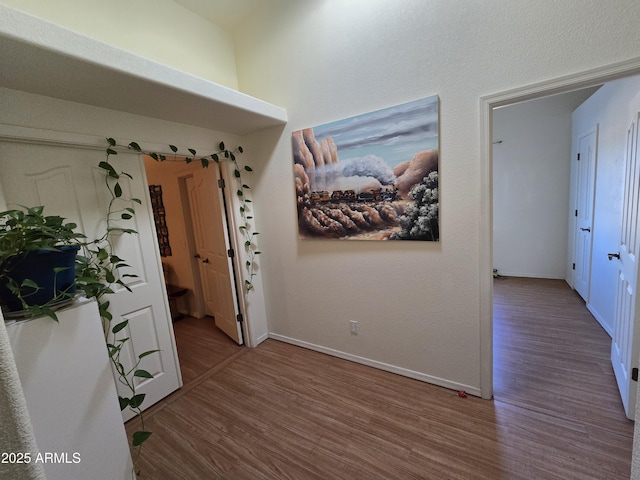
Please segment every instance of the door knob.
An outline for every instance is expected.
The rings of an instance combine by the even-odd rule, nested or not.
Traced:
[[[590,232],[591,230],[591,229],[587,227],[588,228],[580,228],[581,232],[582,231]]]
[[[207,258],[206,258],[201,262],[204,263],[209,263],[209,259]]]
[[[618,252],[616,253],[611,253],[607,254],[609,260],[611,261],[614,257],[618,259],[620,259],[620,253]]]

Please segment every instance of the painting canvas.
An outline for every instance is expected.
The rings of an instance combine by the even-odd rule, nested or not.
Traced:
[[[438,191],[439,135],[438,131],[439,100],[436,95],[410,102],[322,125],[292,132],[292,141],[299,237],[305,239],[396,240],[439,241],[439,200]]]

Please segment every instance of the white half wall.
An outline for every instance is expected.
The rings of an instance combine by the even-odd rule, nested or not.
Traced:
[[[61,0],[53,2],[38,0],[0,0],[0,4],[6,5],[108,44],[171,67],[234,89],[238,88],[233,42],[229,33],[171,0]]]
[[[500,275],[525,277],[561,279],[565,277],[565,267],[567,260],[567,221],[569,201],[571,145],[571,115],[574,108],[594,92],[592,88],[587,90],[552,96],[495,109],[493,116],[493,265]]]

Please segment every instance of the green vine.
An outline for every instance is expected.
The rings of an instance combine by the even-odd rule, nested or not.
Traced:
[[[150,350],[139,354],[133,365],[126,368],[121,359],[122,349],[131,339],[123,334],[129,323],[128,318],[112,326],[113,316],[109,310],[110,303],[104,296],[114,293],[113,287],[117,285],[131,292],[130,287],[125,283],[125,279],[138,277],[132,273],[123,273],[122,269],[131,268],[125,261],[116,255],[112,240],[114,235],[138,233],[133,229],[122,227],[118,223],[130,220],[136,215],[133,205],[142,203],[139,198],[125,197],[121,182],[124,179],[132,179],[131,175],[125,172],[117,172],[108,158],[117,153],[108,147],[105,160],[98,164],[105,174],[104,181],[110,197],[107,209],[105,230],[102,236],[83,246],[83,254],[78,256],[76,262],[76,286],[83,291],[87,297],[96,299],[105,334],[106,345],[118,382],[125,387],[127,395],[118,395],[121,412],[129,408],[140,421],[140,429],[132,434],[131,445],[135,452],[133,459],[133,475],[139,475],[137,464],[142,445],[152,434],[145,427],[142,406],[146,394],[137,392],[135,379],[151,379],[154,375],[139,367],[143,359],[160,350]]]
[[[135,217],[135,204],[142,204],[141,199],[125,196],[122,182],[133,178],[129,173],[116,170],[110,161],[110,157],[119,153],[115,150],[119,146],[113,138],[107,138],[106,159],[97,164],[104,174],[104,182],[109,195],[104,233],[96,239],[88,240],[83,234],[76,232],[76,224],[64,222],[63,218],[56,216],[44,216],[42,207],[24,208],[0,213],[3,231],[0,241],[0,278],[19,299],[26,311],[32,316],[44,314],[58,320],[52,305],[60,300],[73,297],[72,293],[62,292],[45,305],[27,305],[25,298],[41,288],[28,278],[20,283],[13,280],[8,273],[12,264],[22,258],[27,251],[47,249],[56,251],[59,245],[76,245],[82,250],[76,255],[75,272],[75,283],[77,290],[82,291],[85,297],[96,300],[103,327],[108,354],[116,373],[116,380],[125,387],[127,394],[118,396],[121,411],[129,408],[140,421],[140,429],[132,433],[131,446],[135,452],[133,459],[133,476],[140,475],[137,465],[143,443],[153,434],[145,429],[142,407],[146,394],[137,392],[136,379],[153,379],[153,374],[139,367],[144,358],[160,350],[151,350],[141,353],[132,366],[126,367],[121,359],[122,349],[131,339],[125,335],[129,320],[124,320],[113,325],[113,316],[109,310],[110,302],[106,297],[114,292],[114,288],[120,287],[132,292],[125,280],[138,276],[127,272],[131,267],[115,253],[113,241],[114,235],[137,234],[136,230],[122,226]],[[243,153],[242,147],[238,146],[235,151],[228,150],[221,141],[218,151],[202,156],[189,147],[189,155],[183,157],[174,145],[169,145],[171,156],[142,149],[138,143],[132,142],[125,147],[146,155],[157,161],[198,162],[205,169],[213,162],[228,161],[232,162],[241,221],[237,228],[243,237],[246,256],[245,266],[247,274],[243,284],[247,293],[254,289],[253,281],[256,274],[256,257],[261,254],[255,243],[258,233],[252,227],[251,200],[248,194],[250,187],[243,179],[243,173],[253,172],[249,166],[240,167],[235,152]]]
[[[136,465],[140,455],[142,445],[152,433],[145,429],[143,412],[141,407],[146,395],[136,392],[135,378],[154,378],[148,371],[138,368],[143,358],[158,351],[156,350],[147,351],[139,355],[135,365],[126,370],[120,359],[122,348],[130,338],[119,336],[128,323],[128,319],[111,327],[112,316],[109,311],[109,302],[102,299],[102,296],[113,292],[109,285],[114,283],[130,290],[122,279],[136,275],[126,274],[119,275],[119,269],[129,267],[122,259],[115,255],[110,236],[115,233],[137,233],[133,230],[117,226],[115,222],[132,219],[136,211],[131,207],[132,203],[142,203],[138,198],[125,198],[120,183],[122,177],[132,178],[128,173],[116,171],[109,161],[110,156],[117,155],[117,147],[124,148],[112,138],[107,138],[106,159],[98,165],[105,171],[105,182],[111,197],[108,208],[106,232],[85,262],[85,268],[91,273],[83,283],[83,287],[87,293],[98,300],[99,310],[104,323],[109,356],[117,373],[119,382],[124,385],[129,393],[127,397],[119,396],[121,411],[129,407],[140,420],[140,429],[132,434],[131,446],[136,450],[134,460],[134,472],[139,475]],[[258,232],[254,231],[251,224],[251,200],[248,196],[249,185],[243,180],[242,172],[252,172],[251,167],[245,166],[241,168],[234,152],[225,148],[224,142],[220,142],[218,151],[202,156],[191,148],[187,149],[190,155],[182,156],[175,145],[169,145],[171,155],[145,150],[136,142],[131,142],[125,147],[138,153],[147,155],[154,160],[160,162],[169,161],[190,163],[197,162],[204,168],[208,168],[211,162],[219,163],[225,160],[232,162],[234,169],[233,173],[237,188],[236,193],[240,203],[239,210],[241,223],[238,228],[243,237],[246,256],[245,266],[248,278],[244,280],[244,288],[248,292],[254,289],[253,282],[256,273],[256,257],[262,253],[257,250],[255,242]],[[99,276],[104,280],[95,283],[91,280]],[[243,153],[242,147],[238,145],[236,152]]]
[[[218,164],[222,161],[230,161],[234,168],[233,174],[236,182],[236,195],[240,201],[239,209],[241,224],[237,227],[243,238],[246,255],[245,266],[248,278],[244,279],[244,288],[248,292],[254,289],[253,281],[256,275],[257,263],[257,256],[261,254],[256,245],[256,238],[259,234],[252,226],[253,219],[251,206],[252,202],[248,195],[250,187],[243,178],[243,172],[248,173],[253,171],[251,167],[246,165],[241,168],[234,152],[243,153],[243,149],[240,145],[233,151],[227,149],[223,141],[218,144],[218,151],[200,156],[194,148],[188,148],[188,154],[182,155],[176,145],[167,145],[172,153],[166,154],[143,149],[137,142],[131,142],[125,147],[148,156],[158,162],[168,161],[189,163],[198,162],[204,168],[208,168],[211,162]],[[107,155],[116,154],[115,147],[120,146],[113,138],[108,138],[109,147],[107,149]]]

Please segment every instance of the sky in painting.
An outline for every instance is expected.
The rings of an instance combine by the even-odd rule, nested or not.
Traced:
[[[421,151],[438,148],[438,95],[429,97],[318,126],[313,128],[315,137],[319,141],[327,137],[332,136],[338,150],[338,154],[341,162],[351,159],[374,155],[381,158],[392,167],[402,162],[411,160],[415,154]]]

